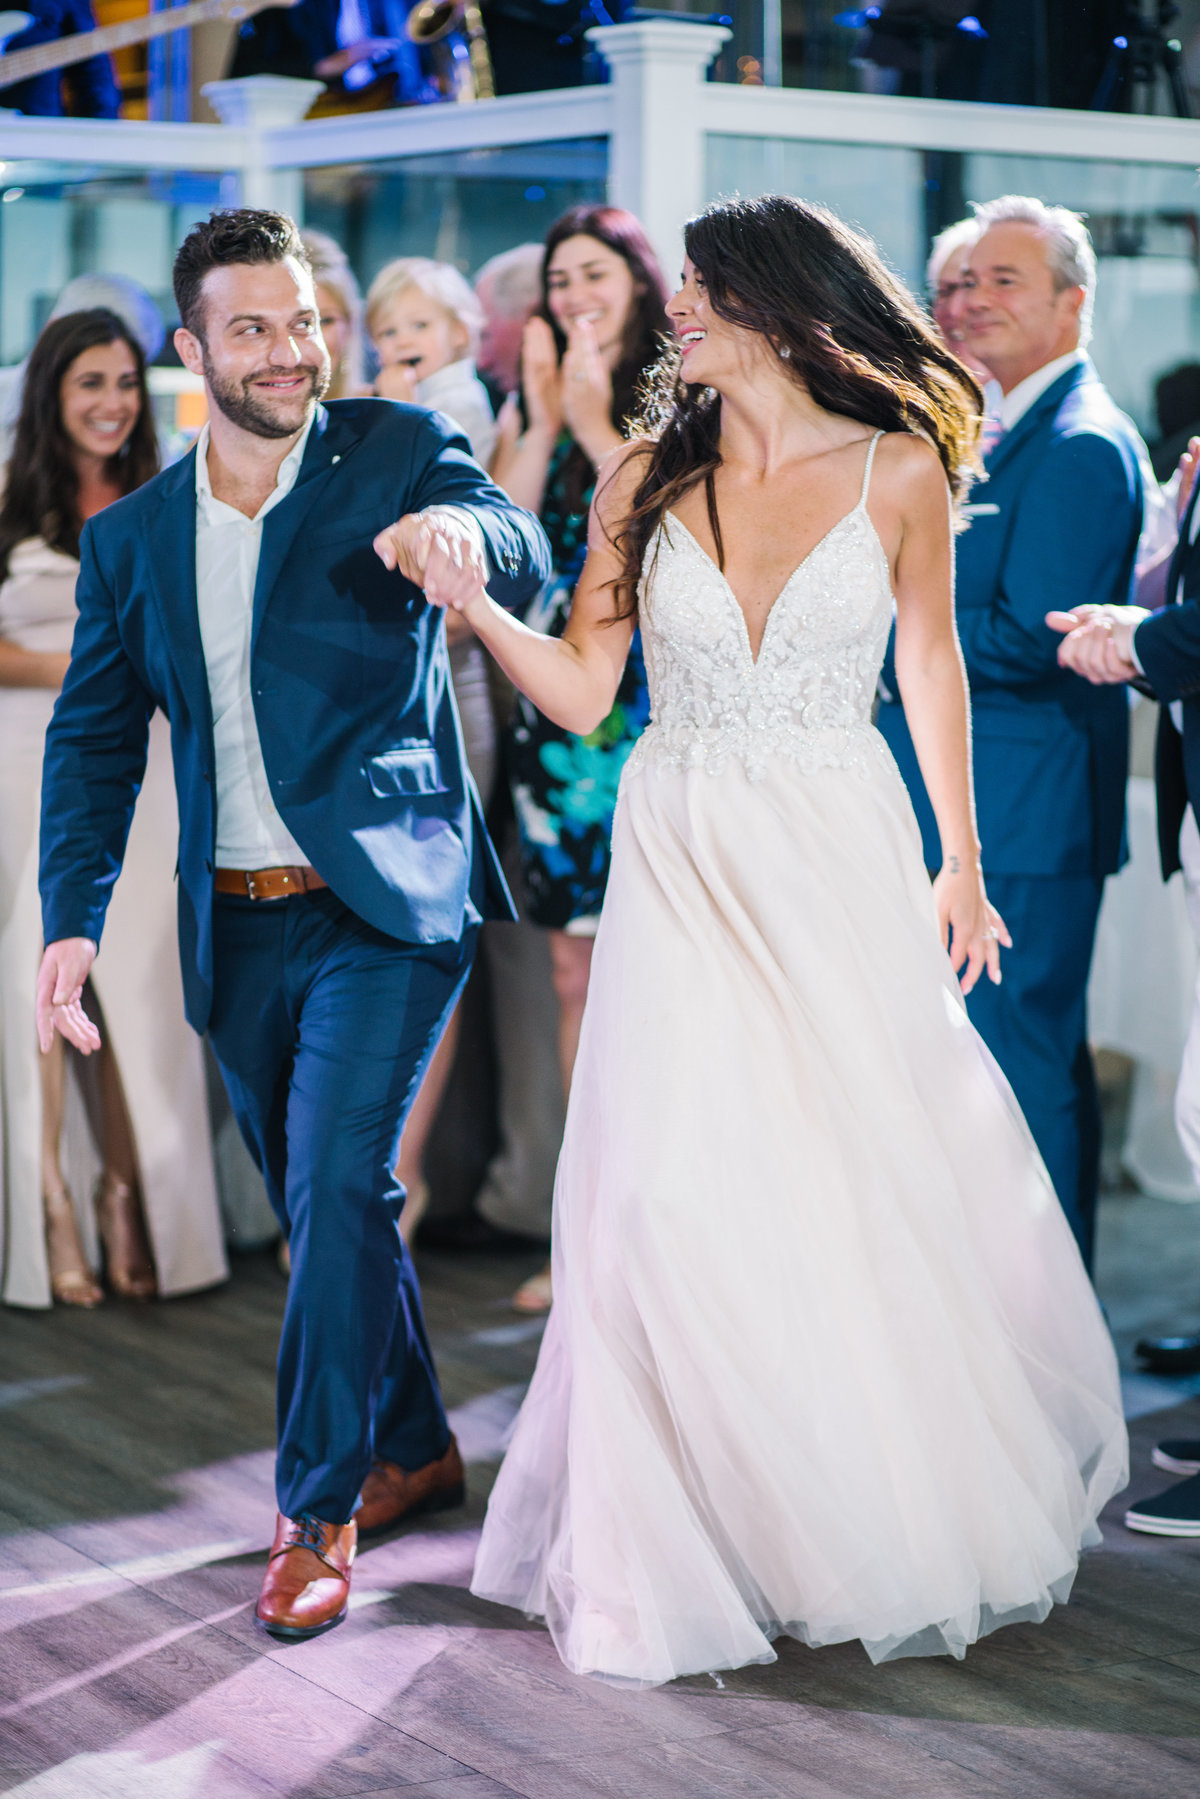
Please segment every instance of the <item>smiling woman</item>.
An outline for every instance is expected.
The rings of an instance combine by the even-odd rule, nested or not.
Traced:
[[[608,206],[577,206],[563,215],[548,234],[542,272],[542,306],[525,329],[521,374],[526,427],[519,439],[503,437],[494,465],[494,476],[518,502],[537,511],[553,547],[555,573],[524,618],[536,630],[562,635],[585,558],[588,514],[600,467],[624,443],[624,425],[635,408],[636,391],[668,331],[663,278],[641,225],[630,213]],[[570,1084],[588,982],[594,936],[607,882],[615,796],[622,769],[650,715],[640,640],[635,636],[610,708],[594,729],[581,736],[553,722],[519,694],[509,734],[507,761],[520,837],[529,918],[548,929],[559,1008],[559,1049],[564,1088]],[[519,1310],[545,1310],[549,1303],[548,1270],[521,1289],[515,1300]]]
[[[103,1292],[92,1272],[99,1232],[109,1288],[127,1298],[207,1286],[225,1275],[210,1151],[203,1069],[198,1044],[185,1024],[175,951],[173,865],[178,832],[165,721],[156,719],[124,875],[115,890],[104,954],[92,975],[89,998],[104,1014],[108,1039],[93,1080],[82,1083],[60,1037],[40,1061],[29,1023],[42,938],[37,893],[37,846],[42,746],[47,723],[70,659],[80,534],[85,521],[144,483],[158,468],[141,348],[114,313],[97,310],[66,315],[48,325],[31,356],[0,520],[0,989],[3,1147],[0,1223],[4,1299],[13,1304],[94,1306]],[[82,1125],[83,1101],[95,1123],[95,1145]]]

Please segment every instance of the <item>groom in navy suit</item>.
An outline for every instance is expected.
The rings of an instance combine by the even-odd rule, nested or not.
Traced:
[[[1058,638],[1044,620],[1050,610],[1128,599],[1144,509],[1136,432],[1105,391],[1084,351],[1095,279],[1095,259],[1085,228],[1074,214],[1017,196],[978,208],[979,236],[966,257],[965,345],[1001,384],[1001,437],[986,456],[987,481],[976,489],[956,551],[957,623],[971,691],[975,795],[987,887],[1014,940],[1003,959],[1003,984],[979,983],[968,999],[969,1014],[1013,1087],[1087,1263],[1091,1261],[1099,1172],[1099,1106],[1086,1029],[1086,992],[1103,882],[1122,863],[1128,734],[1128,705],[1119,690],[1093,687],[1057,663]],[[930,869],[942,864],[938,835],[907,726],[889,653],[878,720],[914,799]]]
[[[73,659],[46,739],[40,874],[46,947],[37,1000],[43,1049],[56,1028],[86,1053],[100,1042],[80,1003],[144,772],[149,717],[158,706],[170,720],[181,826],[178,907],[186,1008],[195,1029],[209,1032],[240,1124],[291,1244],[291,1274],[278,1363],[277,1529],[256,1615],[274,1635],[306,1638],[345,1616],[357,1531],[462,1499],[463,1470],[439,1394],[412,1264],[396,1226],[405,1195],[392,1174],[403,1120],[467,973],[481,919],[513,915],[464,762],[440,612],[426,601],[466,562],[478,566],[501,603],[523,603],[550,571],[541,527],[489,481],[448,419],[422,409],[371,400],[318,405],[330,376],[310,270],[292,220],[248,210],[217,214],[188,234],[175,263],[181,360],[204,378],[211,418],[194,453],[92,520],[83,535]]]

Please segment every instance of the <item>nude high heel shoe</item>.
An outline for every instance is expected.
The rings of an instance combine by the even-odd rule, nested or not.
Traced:
[[[549,1312],[552,1302],[551,1263],[548,1262],[544,1268],[524,1282],[512,1297],[510,1304],[514,1311],[529,1316],[539,1316]]]
[[[110,1286],[119,1297],[139,1301],[149,1300],[157,1294],[157,1283],[138,1195],[130,1184],[111,1172],[104,1172],[98,1181],[94,1200],[98,1226],[105,1251],[105,1273]]]
[[[93,1309],[101,1303],[104,1296],[87,1263],[80,1238],[74,1206],[69,1192],[64,1187],[44,1194],[43,1199],[47,1255],[52,1296],[56,1302],[83,1309]]]

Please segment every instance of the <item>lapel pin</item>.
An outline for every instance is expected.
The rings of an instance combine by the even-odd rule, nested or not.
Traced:
[[[331,466],[338,464],[341,459],[340,454],[338,455],[334,455],[331,459]]]

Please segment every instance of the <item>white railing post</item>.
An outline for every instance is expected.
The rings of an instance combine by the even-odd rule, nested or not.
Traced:
[[[706,71],[730,33],[725,27],[679,21],[656,20],[593,28],[586,35],[611,67],[615,117],[609,143],[609,199],[642,219],[671,285],[677,277],[682,253],[681,225],[704,204],[705,137],[703,100]]]
[[[268,155],[265,134],[274,129],[298,124],[324,89],[323,82],[265,75],[209,82],[201,90],[223,125],[238,128],[246,133],[247,155],[239,170],[242,205],[280,211],[303,222],[303,175],[301,169],[273,167]]]

